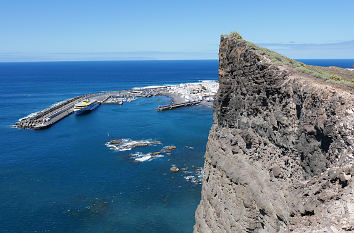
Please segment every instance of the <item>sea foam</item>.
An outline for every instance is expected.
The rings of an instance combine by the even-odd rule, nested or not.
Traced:
[[[153,145],[161,144],[161,142],[159,141],[155,141],[150,139],[142,140],[121,139],[120,139],[118,140],[113,140],[105,144],[106,146],[115,150],[116,151],[127,151],[131,150],[136,147],[148,146]],[[115,142],[118,141],[117,143]]]
[[[137,153],[134,153],[130,155],[135,161],[140,162],[151,161],[152,159],[164,157],[165,156],[160,154],[156,155],[152,155],[151,153],[144,154],[140,152],[135,152]]]
[[[187,180],[185,181],[188,181],[192,183],[201,184],[203,182],[204,170],[200,167],[198,168],[197,168],[195,172],[194,173],[194,174],[185,176],[183,177]],[[194,172],[188,171],[184,171],[185,174],[190,174]]]

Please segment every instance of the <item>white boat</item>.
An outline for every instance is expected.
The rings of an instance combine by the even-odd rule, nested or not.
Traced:
[[[84,99],[83,101],[79,103],[74,105],[74,113],[77,115],[81,115],[89,112],[95,109],[99,106],[99,102],[98,104],[97,100]]]

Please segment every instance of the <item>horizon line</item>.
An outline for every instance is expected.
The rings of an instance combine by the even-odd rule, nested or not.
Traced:
[[[66,62],[114,62],[114,61],[118,62],[122,61],[123,62],[144,61],[217,61],[220,59],[213,59],[205,58],[207,59],[202,58],[200,59],[120,59],[115,59],[109,60],[111,59],[101,60],[42,60],[22,61],[0,61],[0,63],[47,63]],[[297,60],[354,60],[354,58],[292,58],[290,59]]]

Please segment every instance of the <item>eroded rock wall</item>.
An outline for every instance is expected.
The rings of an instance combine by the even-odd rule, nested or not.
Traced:
[[[273,65],[266,55],[258,55],[245,41],[221,36],[219,56],[219,89],[214,106],[214,122],[210,131],[205,158],[205,170],[201,201],[196,212],[196,224],[193,231],[202,233],[213,232],[331,232],[354,231],[354,194],[352,178],[354,174],[354,96],[351,90],[335,86],[297,72],[289,67]]]

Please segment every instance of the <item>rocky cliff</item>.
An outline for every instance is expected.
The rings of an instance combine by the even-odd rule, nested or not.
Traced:
[[[195,215],[196,221],[194,233],[243,232],[354,232],[354,192],[353,188],[354,164],[354,90],[341,82],[333,83],[342,80],[341,76],[333,76],[333,72],[327,76],[328,80],[313,73],[316,68],[307,66],[258,47],[244,40],[236,34],[221,37],[219,56],[219,89],[214,105],[213,125],[210,131],[204,166],[205,170],[201,201]],[[347,79],[354,75],[343,69],[336,69],[345,74]]]

